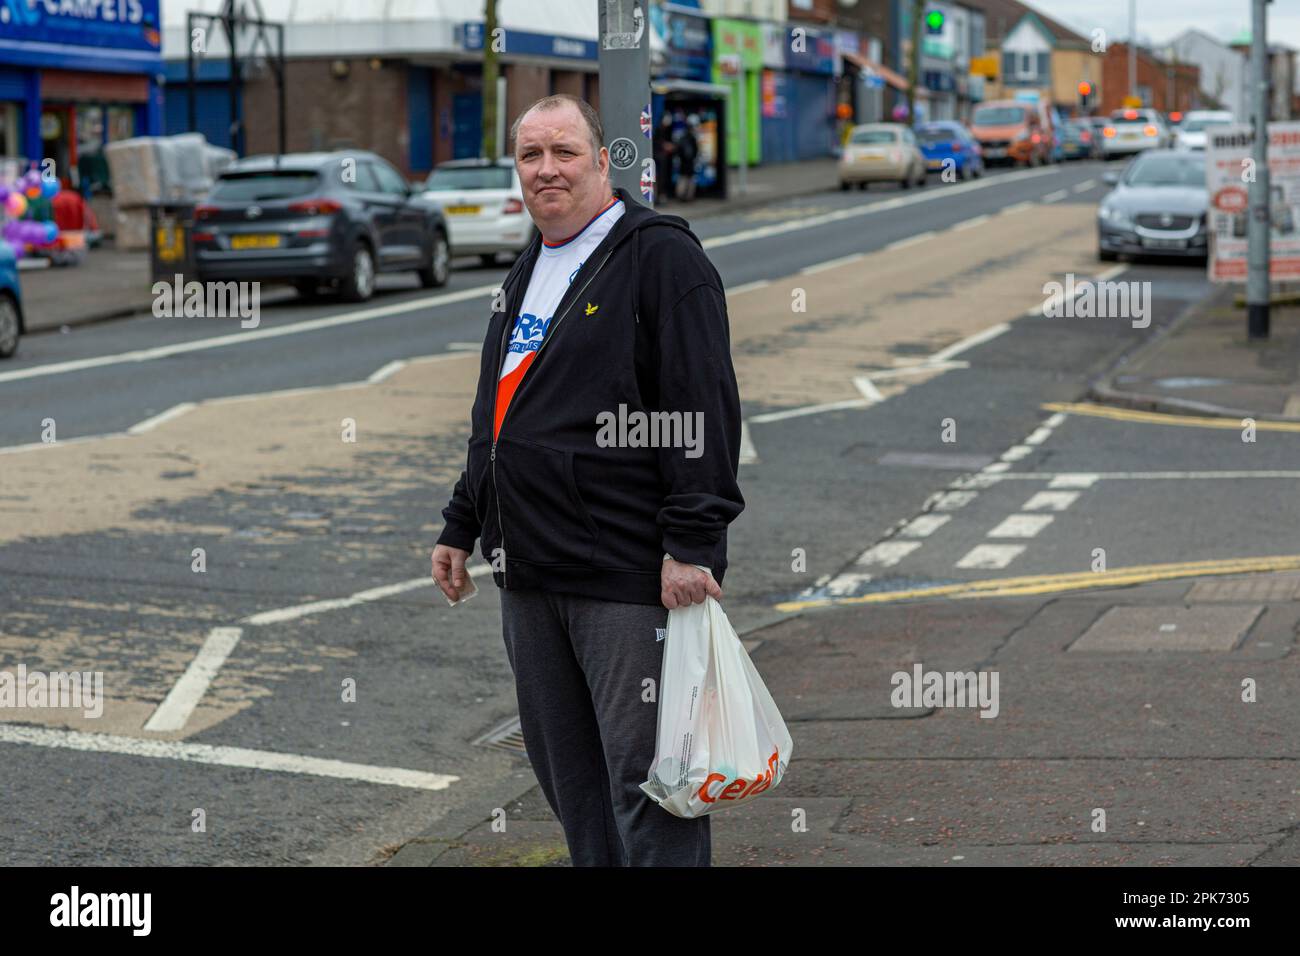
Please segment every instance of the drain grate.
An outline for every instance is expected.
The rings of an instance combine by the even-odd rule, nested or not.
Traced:
[[[517,754],[526,755],[526,750],[519,717],[516,715],[473,741],[475,745],[491,747]]]

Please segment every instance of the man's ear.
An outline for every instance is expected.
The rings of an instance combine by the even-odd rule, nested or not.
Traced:
[[[609,153],[607,147],[602,146],[598,155],[598,168],[603,176],[608,176],[609,164]]]

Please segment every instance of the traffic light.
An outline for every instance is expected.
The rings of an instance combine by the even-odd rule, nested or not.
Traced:
[[[937,34],[942,33],[945,20],[945,14],[940,10],[934,9],[927,12],[925,19],[928,34]]]
[[[1090,101],[1090,97],[1094,89],[1089,81],[1084,80],[1079,82],[1077,89],[1079,96],[1079,104],[1081,109],[1086,111],[1089,107]]]

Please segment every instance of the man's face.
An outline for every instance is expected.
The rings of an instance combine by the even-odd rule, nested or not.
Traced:
[[[609,197],[607,149],[602,148],[595,154],[587,126],[576,106],[566,104],[549,110],[532,110],[520,123],[516,147],[516,163],[526,205],[532,218],[546,238],[553,241],[571,236],[597,214]]]

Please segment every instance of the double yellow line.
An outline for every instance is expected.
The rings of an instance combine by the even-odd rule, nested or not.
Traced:
[[[1164,580],[1205,576],[1300,570],[1300,555],[1288,555],[1146,565],[1103,571],[1090,571],[981,580],[938,586],[872,593],[853,597],[812,599],[779,603],[774,609],[784,612],[795,612],[814,608],[888,603],[935,598],[968,598],[1021,596],[1087,589],[1125,586]]]
[[[1089,403],[1045,403],[1041,407],[1048,411],[1122,421],[1165,425],[1242,430],[1242,419],[1219,417],[1196,416],[1149,412]],[[1254,427],[1258,431],[1300,432],[1300,422],[1257,420]]]

